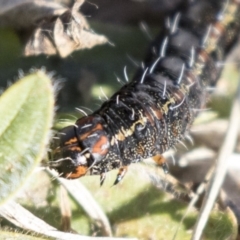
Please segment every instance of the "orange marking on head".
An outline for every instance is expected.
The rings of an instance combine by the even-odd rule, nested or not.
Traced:
[[[64,142],[64,145],[69,145],[73,144],[77,142],[77,138],[75,137],[72,138],[68,141]]]
[[[75,170],[75,172],[68,174],[65,175],[66,178],[71,179],[79,178],[83,176],[87,173],[88,167],[86,166],[78,166]]]
[[[99,130],[103,130],[103,128],[102,124],[97,124],[96,126],[89,131],[84,134],[83,133],[80,137],[80,140],[84,140],[85,139],[90,135],[94,133],[94,132]]]
[[[76,146],[72,146],[68,148],[69,150],[73,151],[77,151],[81,152],[82,151],[80,147]]]
[[[92,132],[93,131],[90,131],[82,135],[80,135],[80,140],[82,141],[88,137]]]
[[[101,125],[100,123],[96,125],[93,129],[93,131],[99,130],[103,130],[103,128],[102,123]]]
[[[101,148],[105,145],[107,146],[108,142],[108,138],[105,136],[101,136],[97,142],[95,144],[92,149],[92,153],[97,153],[103,155],[104,155],[108,152],[108,148],[103,148],[105,149]]]

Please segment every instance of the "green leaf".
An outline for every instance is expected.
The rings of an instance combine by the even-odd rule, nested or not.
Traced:
[[[0,205],[16,193],[21,188],[36,166],[44,156],[46,147],[50,133],[49,132],[53,122],[54,104],[54,97],[52,84],[50,78],[41,71],[39,71],[24,77],[18,81],[5,91],[0,98],[0,173]]]

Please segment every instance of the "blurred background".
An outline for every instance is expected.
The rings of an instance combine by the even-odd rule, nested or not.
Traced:
[[[29,54],[27,47],[36,43],[36,32],[40,28],[50,32],[49,36],[54,43],[54,48],[57,43],[52,34],[54,27],[53,22],[67,10],[70,17],[67,21],[77,14],[72,9],[74,1],[66,0],[39,1],[21,0],[0,0],[0,86],[3,91],[23,73],[27,73],[33,68],[45,68],[47,72],[53,73],[55,78],[60,84],[61,88],[56,98],[57,118],[76,118],[82,115],[74,109],[81,106],[93,110],[98,108],[105,99],[104,94],[109,97],[125,83],[124,73],[123,69],[126,68],[129,79],[133,76],[144,57],[149,45],[165,22],[166,16],[174,12],[187,2],[186,0],[120,0],[97,0],[85,1],[80,7],[80,25],[86,20],[91,28],[81,27],[89,34],[95,34],[99,36],[105,36],[105,40],[84,48],[75,50],[63,58],[59,55]],[[119,186],[110,188],[116,174],[114,170],[109,176],[104,187],[99,189],[99,177],[87,177],[80,180],[92,193],[109,217],[115,236],[137,236],[141,239],[171,239],[172,234],[184,213],[186,205],[175,201],[172,195],[165,195],[157,188],[161,180],[167,178],[158,172],[153,176],[145,170],[152,165],[139,164],[130,168],[130,172]],[[207,107],[212,109],[203,113],[193,126],[191,134],[194,144],[186,140],[187,150],[182,147],[178,147],[176,152],[166,155],[170,168],[170,172],[190,189],[195,189],[203,180],[207,172],[214,163],[227,129],[227,120],[231,107],[234,92],[236,88],[238,74],[236,64],[229,63],[220,80],[218,86]],[[56,183],[42,172],[39,177],[36,173],[36,178],[41,180],[30,184],[25,192],[19,198],[33,213],[57,227],[61,225],[59,221],[60,212],[57,203],[59,196],[56,189]],[[224,206],[232,206],[236,219],[240,219],[240,201],[239,157],[240,145],[238,141],[235,153],[229,161],[229,171],[224,185],[222,201]],[[84,215],[83,210],[76,205],[75,201],[71,200],[72,212],[72,228],[81,233],[87,235],[100,234],[93,223]],[[193,220],[198,213],[194,212],[184,223],[178,239],[190,239],[189,233],[194,225]],[[222,227],[221,223],[214,220],[205,239],[225,239],[225,234],[220,238],[211,230]],[[62,22],[67,25],[65,18],[61,18]]]
[[[97,109],[98,98],[101,94],[99,87],[101,86],[109,97],[110,95],[121,86],[117,81],[116,75],[124,81],[123,68],[127,65],[127,71],[130,79],[136,69],[132,60],[139,62],[143,60],[146,50],[150,42],[148,34],[143,29],[142,25],[146,26],[149,30],[153,37],[164,22],[164,19],[167,14],[177,8],[181,2],[180,0],[168,1],[163,0],[159,1],[133,1],[129,0],[117,1],[116,0],[110,1],[105,0],[95,1],[86,1],[81,7],[81,13],[89,23],[91,28],[94,32],[105,36],[110,42],[95,47],[74,52],[64,59],[59,57],[58,55],[50,56],[43,55],[26,57],[22,56],[26,43],[40,22],[46,19],[55,16],[53,10],[72,6],[74,1],[47,1],[45,6],[34,5],[34,1],[25,1],[20,1],[2,1],[2,14],[0,14],[0,81],[1,87],[5,88],[8,81],[13,81],[17,78],[19,70],[26,73],[32,68],[39,68],[43,66],[49,71],[56,72],[55,76],[63,82],[62,89],[58,95],[57,102],[60,111],[73,111],[74,107],[85,106],[93,109]],[[59,5],[53,6],[49,4],[52,2],[59,3]],[[29,8],[27,16],[22,11]],[[8,6],[4,7],[7,2]]]

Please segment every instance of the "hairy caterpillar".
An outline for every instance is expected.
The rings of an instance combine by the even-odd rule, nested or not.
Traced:
[[[129,164],[151,157],[167,171],[165,161],[161,154],[183,139],[197,114],[195,110],[201,108],[206,100],[206,86],[215,84],[222,69],[216,66],[214,62],[223,61],[229,51],[236,40],[238,31],[240,27],[240,13],[238,1],[233,0],[227,1],[207,0],[198,1],[191,1],[171,19],[167,19],[165,27],[151,46],[143,67],[139,70],[131,82],[124,86],[107,101],[99,109],[89,116],[78,119],[74,125],[62,129],[58,134],[58,138],[53,144],[53,159],[50,163],[50,167],[55,169],[65,178],[74,179],[88,174],[100,174],[100,184],[104,183],[106,172],[119,167],[119,172],[114,184],[118,183],[123,177]]]

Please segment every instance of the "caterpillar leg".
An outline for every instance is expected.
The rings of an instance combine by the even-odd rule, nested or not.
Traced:
[[[113,185],[115,185],[119,183],[123,178],[125,175],[127,171],[127,166],[123,166],[119,168],[119,173],[118,171],[117,177]]]
[[[165,159],[162,155],[158,154],[160,155],[153,156],[152,159],[155,161],[158,166],[161,166],[165,174],[169,173],[169,170]]]

